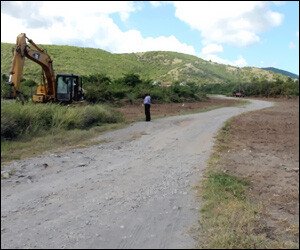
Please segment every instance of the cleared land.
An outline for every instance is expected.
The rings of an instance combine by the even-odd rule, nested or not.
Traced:
[[[264,236],[264,243],[252,242],[251,248],[259,247],[280,248],[299,248],[299,98],[294,99],[272,99],[275,105],[272,107],[239,115],[231,120],[227,129],[226,141],[219,140],[216,146],[216,153],[218,157],[218,162],[215,167],[228,174],[246,180],[250,183],[249,187],[246,192],[247,199],[258,206],[258,212],[254,226],[247,232],[253,236],[258,235]]]
[[[195,198],[196,194],[193,189],[201,178],[213,144],[213,136],[227,119],[246,111],[271,106],[257,100],[255,106],[222,108],[202,113],[156,119],[149,123],[137,122],[127,128],[107,133],[97,139],[100,144],[88,148],[48,154],[25,160],[16,161],[4,167],[13,176],[1,180],[1,248],[133,248],[137,247],[162,248],[180,248],[193,247],[196,243],[189,232],[190,226],[197,222],[201,205]],[[227,143],[232,149],[219,162],[222,169],[232,174],[250,177],[254,184],[248,194],[254,202],[265,202],[265,228],[258,228],[260,233],[270,232],[269,237],[282,237],[287,241],[294,241],[299,231],[293,223],[299,219],[298,201],[299,183],[297,168],[299,163],[299,103],[294,100],[273,100],[277,106],[236,117],[232,125],[236,132]],[[164,110],[163,106],[153,105],[152,116],[163,116],[178,113],[189,104],[179,104]],[[128,119],[143,119],[143,109],[140,104],[135,115],[127,109]],[[289,218],[283,221],[281,216]]]

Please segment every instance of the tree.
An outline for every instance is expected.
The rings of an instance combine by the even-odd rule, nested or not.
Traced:
[[[124,84],[132,87],[138,86],[137,85],[142,83],[142,80],[141,80],[139,75],[138,74],[130,73],[128,74],[126,74],[123,78],[123,80],[122,78]]]
[[[88,75],[90,76],[83,77],[84,81],[85,81],[92,84],[93,86],[97,85],[101,85],[106,84],[104,85],[111,84],[111,78],[104,74],[94,74],[92,75]]]

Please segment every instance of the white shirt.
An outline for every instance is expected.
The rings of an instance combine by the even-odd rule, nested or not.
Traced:
[[[151,98],[148,94],[144,99],[144,104],[151,104]]]

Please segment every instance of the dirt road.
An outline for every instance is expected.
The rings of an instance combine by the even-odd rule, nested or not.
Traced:
[[[9,179],[1,179],[1,248],[193,248],[196,243],[189,231],[198,221],[200,204],[196,199],[193,187],[200,179],[207,160],[210,155],[215,135],[227,119],[240,113],[272,106],[270,102],[255,100],[244,107],[227,107],[203,113],[157,119],[150,122],[137,122],[126,128],[107,133],[98,138],[100,144],[84,149],[78,149],[55,154],[48,154],[30,159],[17,161],[2,168],[13,175]]]

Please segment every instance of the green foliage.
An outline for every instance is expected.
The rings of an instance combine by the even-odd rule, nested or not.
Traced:
[[[121,99],[125,98],[130,91],[130,86],[125,86],[127,85],[122,84],[122,81],[116,80],[117,81],[112,81],[109,77],[102,75],[102,79],[106,79],[105,81],[97,82],[95,84],[95,76],[94,78],[92,74],[91,76],[85,78],[85,82],[84,89],[86,90],[85,99],[90,102],[93,103],[102,103],[109,102],[111,103]]]
[[[7,83],[8,81],[8,76],[7,79],[5,74],[2,74],[1,83],[1,98],[9,98],[11,95],[12,87]]]
[[[252,78],[252,82],[245,82],[237,84],[233,83],[222,84],[218,83],[214,84],[204,84],[200,87],[203,92],[210,94],[219,94],[232,95],[237,92],[243,92],[247,96],[259,96],[266,97],[289,96],[299,96],[299,82],[292,79],[291,78],[284,81],[282,79],[278,79],[275,81],[259,80],[256,78]]]
[[[211,84],[202,84],[200,87],[200,89],[204,92],[208,94],[218,94],[231,95],[235,90],[240,89],[241,89],[241,84],[229,83],[213,83]]]
[[[82,78],[83,82],[87,82],[90,83],[95,86],[96,84],[96,86],[109,84],[111,83],[111,78],[106,75],[102,73],[103,74],[94,74],[87,76],[82,76]]]
[[[201,101],[207,98],[205,94],[197,84],[192,82],[182,83],[177,82],[169,87],[165,87],[158,83],[150,79],[142,80],[138,74],[127,74],[122,77],[117,79],[108,81],[105,83],[101,83],[95,84],[97,77],[92,75],[85,77],[85,87],[86,92],[85,96],[86,100],[92,103],[103,103],[107,102],[112,103],[116,103],[121,101],[130,102],[128,103],[140,102],[146,93],[150,93],[153,101],[159,103],[166,102]]]
[[[75,46],[44,45],[40,46],[47,50],[53,61],[53,65],[56,72],[60,72],[71,73],[83,76],[83,87],[86,91],[86,96],[89,101],[93,103],[102,102],[114,102],[122,100],[126,100],[133,102],[142,96],[144,91],[154,91],[157,102],[166,101],[172,101],[179,102],[183,100],[202,98],[202,95],[196,94],[193,96],[188,88],[181,88],[175,87],[174,91],[167,91],[160,88],[153,87],[152,84],[159,82],[161,86],[171,85],[175,83],[184,83],[193,82],[197,86],[201,86],[200,92],[209,93],[231,95],[237,89],[245,89],[247,96],[257,95],[262,96],[293,95],[299,95],[299,85],[290,78],[286,76],[258,68],[250,67],[240,68],[211,62],[203,60],[195,56],[174,52],[156,51],[141,53],[113,54],[100,49],[73,47]],[[36,82],[40,82],[41,76],[41,67],[30,60],[26,59],[24,70],[24,78]],[[11,49],[14,45],[6,43],[1,43],[1,72],[8,73],[10,69],[12,56]],[[22,93],[29,98],[32,94],[33,90],[33,84],[29,86],[22,84],[21,89]],[[6,88],[1,94],[3,96],[7,94]]]
[[[12,101],[1,101],[1,139],[10,139],[18,137],[21,134],[35,133],[42,128],[49,128],[51,124],[51,120],[49,118],[50,113],[49,110],[48,105],[35,105],[31,104],[23,105],[20,103]]]
[[[181,83],[177,82],[172,85],[171,84],[170,91],[171,101],[174,102],[193,101],[200,101],[204,99],[205,95],[199,86],[192,82],[186,83]]]
[[[34,80],[30,79],[26,80],[28,79],[23,78],[21,81],[20,91],[25,99],[25,100],[29,100],[34,93],[36,88],[37,84]],[[1,81],[1,98],[9,98],[11,97],[12,89],[12,85],[11,87],[8,83],[8,77],[6,74],[2,74]]]
[[[141,53],[113,54],[100,49],[73,47],[75,46],[45,45],[40,46],[47,50],[53,61],[53,65],[56,72],[62,72],[83,75],[99,75],[103,74],[112,79],[116,79],[121,78],[128,74],[132,76],[127,83],[135,85],[140,83],[132,77],[137,74],[144,79],[151,79],[162,82],[165,85],[177,81],[181,82],[186,81],[196,82],[198,84],[225,83],[229,83],[251,82],[252,77],[256,77],[260,80],[267,79],[274,79],[277,77],[285,81],[288,77],[261,69],[248,67],[240,68],[211,62],[203,60],[195,56],[174,52],[156,51]],[[1,73],[8,73],[10,69],[12,57],[11,48],[15,45],[6,43],[1,43]],[[27,59],[25,63],[24,72],[24,77],[39,82],[40,80],[41,70],[40,66]]]
[[[206,184],[207,186],[207,190],[211,190],[209,191],[209,195],[218,195],[217,199],[224,200],[228,199],[230,197],[235,197],[235,198],[243,200],[245,197],[245,193],[246,189],[249,184],[249,183],[243,180],[225,173],[219,172],[213,172],[209,174]],[[204,197],[206,197],[205,194]]]
[[[100,105],[76,106],[63,106],[56,104],[43,104],[25,103],[25,105],[12,101],[1,101],[1,139],[17,139],[27,135],[30,136],[35,136],[47,132],[52,129],[63,129],[67,130],[74,129],[87,129],[93,126],[108,123],[115,123],[121,121],[122,119],[121,115],[110,108],[106,106]]]
[[[30,80],[26,80],[22,83],[26,86],[32,88],[38,85],[37,84],[34,80],[28,79]]]
[[[122,83],[128,86],[133,87],[134,87],[142,83],[142,80],[141,80],[139,75],[137,74],[126,74],[121,80]]]

